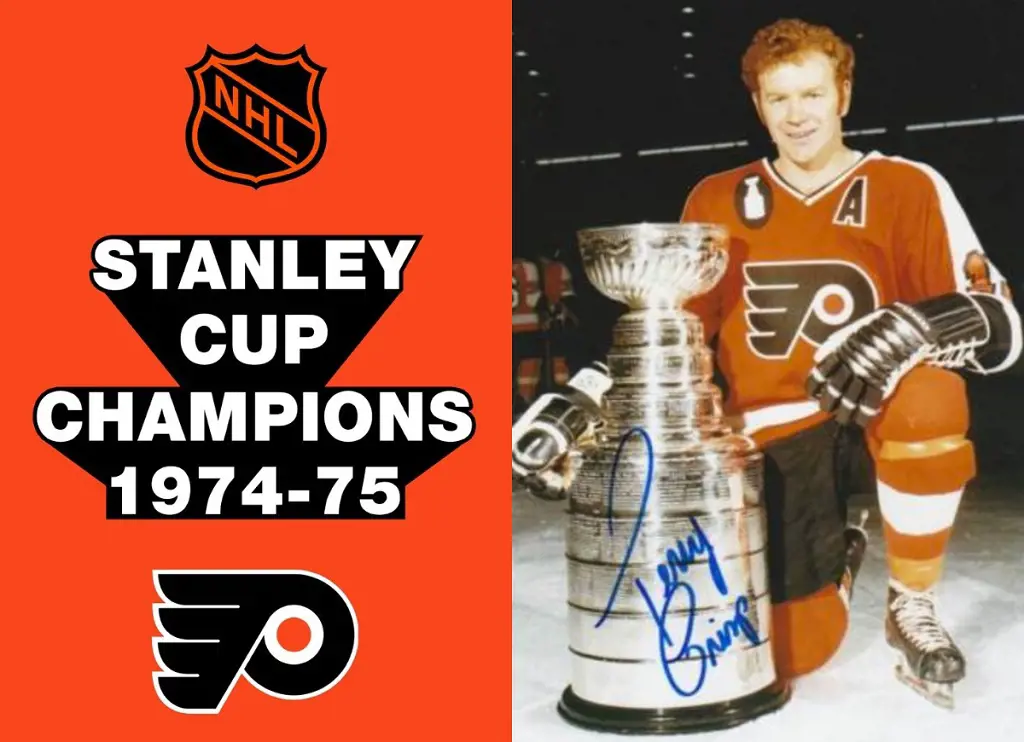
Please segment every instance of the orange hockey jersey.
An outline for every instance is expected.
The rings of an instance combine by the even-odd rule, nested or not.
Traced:
[[[728,387],[727,410],[741,429],[763,441],[810,426],[825,418],[805,392],[805,382],[814,364],[813,354],[829,335],[880,306],[897,300],[911,302],[958,290],[1000,291],[1008,297],[1004,278],[988,259],[947,181],[928,165],[871,151],[826,186],[806,196],[785,182],[766,158],[704,179],[692,190],[683,208],[682,221],[722,223],[730,232],[729,265],[725,277],[711,292],[688,303],[687,308],[701,315],[708,340],[718,333],[717,363]]]

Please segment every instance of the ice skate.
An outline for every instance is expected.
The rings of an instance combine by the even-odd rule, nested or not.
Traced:
[[[953,684],[965,677],[965,658],[936,616],[934,594],[930,591],[921,592],[910,590],[894,580],[890,580],[885,628],[887,643],[896,650],[899,658],[896,669],[896,678],[940,708],[952,709],[954,705]]]

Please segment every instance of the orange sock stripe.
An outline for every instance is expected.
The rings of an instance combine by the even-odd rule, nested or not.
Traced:
[[[901,559],[914,560],[931,560],[942,556],[945,552],[948,544],[952,529],[947,528],[935,533],[923,535],[910,535],[901,533],[892,528],[883,518],[883,531],[887,554]]]
[[[879,458],[890,460],[903,459],[918,459],[935,457],[969,445],[969,442],[963,434],[955,434],[923,441],[901,442],[888,440],[883,442],[879,454]]]
[[[887,557],[891,576],[904,585],[915,590],[925,590],[937,584],[941,576],[944,563],[943,557],[925,560],[909,559],[903,559],[890,553]]]
[[[884,482],[897,491],[917,495],[942,494],[963,488],[976,475],[976,459],[973,445],[968,440],[966,445],[933,457],[923,458],[885,459],[879,455],[875,456],[876,472],[878,479]]]

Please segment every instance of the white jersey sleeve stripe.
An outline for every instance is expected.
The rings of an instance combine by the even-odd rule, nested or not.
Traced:
[[[959,291],[968,291],[967,275],[959,268],[964,265],[969,254],[974,251],[986,254],[964,210],[945,177],[929,165],[897,156],[890,156],[891,160],[909,165],[921,171],[927,175],[935,188],[939,201],[941,214],[944,221],[954,274],[955,285]],[[993,283],[1001,283],[1005,281],[998,268],[989,261]]]
[[[986,254],[965,212],[947,180],[938,171],[926,164],[896,156],[889,156],[891,160],[913,166],[928,176],[936,190],[946,230],[954,276],[955,285],[958,291],[967,293],[970,288],[966,272],[957,268],[964,266],[968,255],[974,251]],[[993,262],[989,258],[988,265],[991,281],[997,287],[992,295],[1004,305],[1011,335],[1010,348],[1005,358],[995,367],[974,369],[983,374],[992,374],[1002,371],[1016,363],[1024,349],[1021,317],[1016,308],[1001,294],[1000,286],[1006,283],[1006,279]]]

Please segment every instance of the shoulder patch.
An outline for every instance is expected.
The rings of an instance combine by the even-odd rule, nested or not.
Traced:
[[[734,205],[738,219],[748,228],[755,229],[763,227],[770,219],[774,204],[772,191],[765,179],[760,173],[750,172],[739,179],[736,185],[734,193]]]

